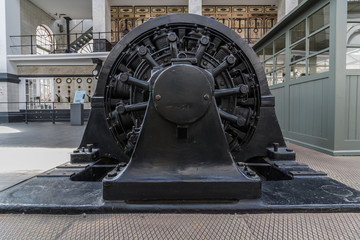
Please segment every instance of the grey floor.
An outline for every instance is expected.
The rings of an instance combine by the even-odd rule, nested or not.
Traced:
[[[77,215],[44,215],[22,214],[0,214],[0,239],[360,239],[360,213],[317,213],[259,214],[89,214]],[[34,123],[27,125],[23,124],[0,124],[0,150],[2,154],[0,160],[0,192],[2,180],[4,186],[8,186],[21,179],[30,177],[68,160],[68,155],[79,143],[84,127],[75,127],[68,124]],[[324,171],[331,177],[353,188],[360,190],[360,156],[335,157],[289,143],[288,146],[296,151],[298,161],[306,163],[314,169]],[[5,183],[7,176],[12,180]]]
[[[16,123],[0,124],[0,150],[1,154],[0,161],[0,191],[5,189],[17,183],[25,180],[65,162],[69,161],[69,153],[79,146],[83,133],[85,129],[85,125],[81,126],[73,126],[69,123],[58,123],[54,124],[47,122],[41,123],[36,122],[32,123]]]
[[[33,147],[56,148],[73,148],[77,147],[80,143],[86,125],[80,126],[72,126],[69,122],[57,123],[53,124],[50,122],[29,122],[28,124],[22,123],[14,123],[0,124],[0,147]]]

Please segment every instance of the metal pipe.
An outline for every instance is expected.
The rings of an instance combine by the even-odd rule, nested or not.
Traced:
[[[67,43],[67,53],[70,53],[70,21],[73,20],[69,17],[64,17],[64,18],[66,21],[66,27]]]

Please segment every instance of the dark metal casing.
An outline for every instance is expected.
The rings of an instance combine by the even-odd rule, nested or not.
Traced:
[[[101,70],[96,91],[92,99],[92,111],[80,148],[89,143],[100,149],[100,156],[129,162],[128,166],[103,180],[103,195],[106,200],[140,200],[247,199],[259,198],[261,194],[261,180],[248,169],[236,166],[236,162],[251,162],[267,156],[268,150],[276,142],[282,150],[286,148],[275,114],[274,105],[274,98],[270,93],[262,66],[253,50],[234,31],[213,19],[191,14],[174,14],[152,19],[130,32],[114,47]]]

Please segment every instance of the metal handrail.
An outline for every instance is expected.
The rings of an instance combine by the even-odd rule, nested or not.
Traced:
[[[70,110],[70,108],[55,108],[56,106],[56,104],[70,104],[72,103],[67,101],[65,102],[58,102],[50,101],[52,102],[46,101],[34,101],[26,102],[14,101],[12,102],[0,102],[0,107],[1,105],[1,104],[5,104],[9,105],[14,104],[24,104],[25,106],[25,108],[19,108],[21,107],[17,106],[17,111],[6,111],[11,113],[25,111],[24,117],[24,121],[27,125],[29,118],[29,112],[30,110],[43,111],[52,111],[51,114],[52,115],[51,120],[54,125],[56,120],[55,111],[60,110]],[[32,104],[39,105],[39,106],[42,104],[46,104],[51,106],[52,107],[47,109],[37,108],[32,108],[28,107]],[[84,103],[88,103],[90,102],[86,102]]]
[[[9,37],[11,38],[12,43],[9,48],[16,49],[20,49],[20,54],[37,54],[34,50],[37,46],[36,41],[36,36],[45,36],[43,35],[13,35]],[[81,49],[74,48],[72,52],[67,51],[69,43],[61,43],[61,40],[68,36],[73,37],[72,43],[81,37],[83,33],[72,33],[68,34],[64,33],[65,34],[52,34],[51,36],[54,41],[48,45],[49,49],[48,54],[65,53],[70,53],[77,52]],[[103,35],[110,34],[114,34],[114,31],[110,31],[106,32],[95,32],[89,33],[94,37],[91,39],[99,39]],[[103,47],[103,43],[97,42],[98,47]],[[93,43],[89,43],[90,47],[94,45]],[[123,33],[123,31],[119,31],[117,32]],[[115,44],[114,42],[110,44]]]
[[[70,32],[74,29],[81,24],[83,24],[84,20],[85,19],[82,20],[72,28],[68,31]]]
[[[35,47],[37,46],[36,41],[36,35],[14,35],[9,37],[11,38],[13,43],[10,47],[13,49],[17,49],[20,48],[20,54],[36,54]],[[68,36],[73,37],[72,42],[79,38],[83,34],[77,33],[70,33],[69,35],[65,33],[66,34],[53,34],[51,39],[55,39],[54,43],[49,44],[49,54],[64,53],[72,53],[77,52],[78,54],[80,49],[76,48],[71,52],[67,51],[68,47],[68,43],[61,43],[60,39],[64,38]],[[269,27],[262,27],[258,26],[248,27],[243,27],[237,26],[231,28],[242,36],[247,43],[252,44],[261,37],[264,33],[270,29]],[[122,31],[93,32],[92,31],[93,39],[103,39],[99,37],[103,36],[101,35],[111,34],[111,39],[114,40],[111,44],[113,46],[117,43],[119,39],[129,31],[127,30]],[[97,41],[97,47],[101,49],[105,49],[104,43]],[[256,33],[261,33],[258,38],[251,37],[253,32]],[[94,43],[89,44],[89,46],[93,47]],[[236,21],[238,19],[232,19],[232,21]],[[90,52],[94,50],[89,50]],[[104,51],[109,51],[109,49]]]

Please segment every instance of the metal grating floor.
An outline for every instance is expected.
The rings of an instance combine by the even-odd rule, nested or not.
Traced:
[[[324,213],[320,214],[306,213],[293,213],[289,214],[206,214],[115,214],[49,215],[7,214],[0,215],[0,239],[360,239],[360,213]],[[329,176],[354,188],[360,190],[360,157],[334,157],[291,144],[287,145],[296,151],[298,161],[303,162],[315,169],[327,172]]]
[[[0,215],[0,239],[82,239],[199,239],[360,239],[360,214],[348,213],[326,214],[302,214],[268,214],[246,215],[227,215],[223,214],[217,215],[191,214],[140,214],[74,215],[70,216],[60,215]]]

